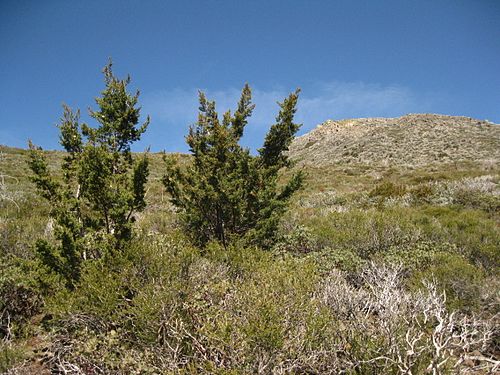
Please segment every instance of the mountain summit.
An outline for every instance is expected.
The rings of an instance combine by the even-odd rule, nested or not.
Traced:
[[[337,121],[328,120],[310,132],[296,139],[290,147],[290,155],[301,164],[314,165],[326,165],[340,163],[403,165],[422,165],[463,161],[479,161],[489,163],[498,163],[500,159],[500,125],[467,117],[432,114],[409,114],[398,118],[369,118],[349,119]]]

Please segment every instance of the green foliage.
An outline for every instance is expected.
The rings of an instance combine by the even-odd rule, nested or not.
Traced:
[[[100,124],[96,129],[79,122],[79,110],[75,113],[68,107],[64,105],[64,113],[59,126],[61,144],[67,152],[62,165],[62,181],[51,175],[45,155],[30,142],[30,155],[29,166],[33,173],[32,180],[36,185],[41,196],[48,200],[52,207],[50,215],[55,222],[55,236],[58,242],[55,246],[42,238],[36,245],[37,252],[43,264],[47,265],[56,273],[65,277],[68,287],[73,288],[80,279],[84,260],[101,258],[107,253],[121,249],[132,238],[132,225],[135,213],[145,208],[145,186],[148,174],[148,159],[146,154],[135,161],[130,152],[130,145],[139,139],[149,123],[149,117],[143,125],[138,126],[140,109],[136,107],[139,94],[131,95],[126,91],[131,77],[121,80],[112,75],[111,62],[104,68],[105,82],[106,86],[101,97],[97,98],[98,111],[90,111],[90,115]]]
[[[322,273],[326,274],[333,269],[337,269],[352,274],[359,272],[366,263],[366,260],[362,259],[358,254],[351,250],[339,248],[335,249],[329,248],[328,247],[316,252],[310,254],[310,258],[316,262],[318,268]]]
[[[52,293],[61,288],[63,284],[60,279],[37,261],[31,260],[23,260],[19,258],[3,258],[0,264],[0,338],[8,341],[26,335],[29,325],[29,321],[35,316],[42,313],[44,305],[44,301],[41,295]]]
[[[478,209],[494,214],[494,213],[498,214],[500,211],[500,195],[486,194],[476,191],[458,191],[455,195],[454,203],[466,207],[471,208]]]
[[[85,368],[100,367],[105,372],[148,373],[189,372],[196,373],[213,373],[217,371],[256,373],[262,358],[269,358],[271,368],[293,359],[304,369],[317,367],[307,359],[326,349],[333,336],[331,316],[313,296],[318,282],[313,261],[294,258],[276,260],[269,252],[254,248],[244,249],[231,246],[226,250],[219,242],[210,243],[203,257],[179,238],[134,241],[133,249],[125,253],[120,262],[121,274],[114,273],[110,264],[94,272],[88,264],[83,277],[86,281],[73,291],[64,290],[49,301],[48,311],[54,317],[51,323],[60,341],[64,338],[64,347],[54,346],[50,348],[56,358]]]
[[[333,212],[328,217],[313,220],[310,226],[314,230],[314,234],[318,237],[318,241],[325,246],[335,249],[346,249],[353,252],[363,259],[368,259],[375,254],[383,252],[395,246],[405,246],[418,240],[420,233],[418,229],[412,222],[404,210],[390,210],[380,211],[371,209],[366,211],[358,210],[354,210],[344,213]]]
[[[369,194],[370,197],[390,198],[391,197],[399,197],[403,196],[406,192],[406,186],[402,185],[395,184],[389,181],[387,181],[378,185],[371,190]]]
[[[438,253],[433,258],[431,263],[424,270],[415,273],[409,283],[417,286],[423,280],[435,280],[438,286],[446,292],[448,307],[453,310],[457,309],[470,312],[478,308],[481,302],[481,288],[485,287],[482,282],[484,278],[484,274],[481,270],[469,263],[464,258],[459,255],[447,253]]]
[[[0,373],[5,374],[9,370],[15,365],[20,362],[25,358],[27,354],[25,349],[21,347],[13,346],[3,342],[0,342]]]
[[[192,259],[199,254],[196,250],[188,246],[181,236],[173,234],[168,238],[134,238],[122,251],[119,255],[105,259],[96,259],[86,262],[82,270],[81,281],[77,289],[71,290],[62,289],[47,300],[47,311],[57,319],[63,320],[72,315],[87,316],[105,326],[112,322],[130,323],[130,311],[138,313],[136,308],[141,305],[142,297],[153,291],[149,288],[158,288],[157,283],[165,284],[172,291],[176,289],[177,283],[186,273]]]
[[[412,212],[412,222],[418,227],[421,232],[423,237],[435,242],[444,242],[456,245],[458,253],[468,259],[474,264],[480,266],[488,272],[493,273],[498,272],[498,266],[500,263],[500,233],[497,222],[488,217],[487,213],[476,210],[464,210],[455,208],[443,207],[433,207],[431,206]]]
[[[329,247],[353,252],[363,259],[369,259],[375,256],[391,256],[395,254],[400,254],[406,258],[402,263],[413,262],[408,257],[411,252],[413,257],[420,253],[423,257],[431,243],[434,250],[462,255],[472,263],[484,269],[489,273],[496,273],[500,262],[500,234],[497,223],[489,217],[485,212],[446,207],[426,206],[423,207],[395,207],[388,209],[351,210],[346,212],[334,212],[324,217],[314,217],[307,222],[307,226],[311,228],[320,246]]]
[[[305,254],[309,253],[317,248],[316,241],[310,229],[303,226],[299,226],[291,231],[291,232],[284,235],[280,238],[273,248],[273,252],[284,254],[286,253],[299,255],[300,254]]]
[[[18,334],[22,325],[23,325],[32,317],[40,311],[42,301],[35,291],[17,280],[10,275],[3,275],[0,279],[0,337],[10,339]]]
[[[429,184],[421,184],[412,188],[411,191],[412,196],[417,202],[428,203],[430,202],[430,200],[434,193],[434,191],[433,187]]]
[[[435,260],[439,254],[457,254],[459,251],[456,245],[444,242],[420,241],[407,246],[393,247],[378,256],[384,262],[390,264],[401,264],[408,271],[416,271],[428,268]]]
[[[252,156],[248,150],[238,145],[245,126],[254,108],[251,102],[251,90],[246,84],[235,112],[226,111],[220,121],[214,102],[208,100],[202,92],[199,96],[200,110],[197,123],[191,127],[186,139],[193,157],[193,163],[185,169],[181,168],[177,160],[173,157],[166,158],[167,168],[163,181],[174,205],[180,209],[187,231],[198,244],[204,245],[213,240],[219,241],[226,247],[232,238],[244,237],[263,246],[268,246],[273,242],[279,220],[286,208],[290,197],[301,187],[303,178],[300,172],[296,173],[283,184],[279,184],[278,177],[281,169],[291,167],[286,152],[300,126],[293,122],[298,96],[298,90],[279,104],[281,108],[275,123],[269,130],[258,156]]]

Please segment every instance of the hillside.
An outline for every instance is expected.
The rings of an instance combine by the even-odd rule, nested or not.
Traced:
[[[134,216],[135,237],[128,248],[105,263],[97,257],[87,263],[82,281],[74,290],[68,291],[55,276],[40,266],[35,248],[36,239],[55,244],[55,223],[50,217],[51,206],[36,193],[27,164],[28,151],[0,145],[0,373],[15,374],[119,374],[138,373],[332,374],[347,373],[374,374],[427,373],[439,363],[444,363],[435,373],[496,373],[500,367],[499,327],[500,297],[500,126],[468,118],[436,115],[409,115],[394,119],[360,119],[327,122],[293,142],[290,153],[306,176],[304,187],[293,198],[289,209],[280,222],[277,242],[269,250],[246,246],[238,242],[226,249],[216,243],[200,249],[189,242],[161,181],[166,169],[162,154],[151,154],[145,210]],[[49,172],[60,178],[64,151],[45,151]],[[190,157],[180,154],[183,163],[189,163]]]
[[[500,159],[500,126],[489,122],[465,117],[430,114],[411,114],[396,118],[371,118],[349,119],[337,121],[328,120],[307,134],[297,138],[290,149],[291,156],[303,164],[319,166],[344,163],[353,164],[370,164],[398,166],[415,166],[442,163],[470,161],[479,161],[485,163],[497,163]]]

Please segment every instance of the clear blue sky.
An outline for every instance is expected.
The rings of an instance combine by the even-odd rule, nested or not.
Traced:
[[[184,138],[188,125],[196,120],[196,91],[201,88],[217,101],[221,112],[234,105],[243,84],[249,82],[254,91],[257,108],[247,130],[245,144],[256,149],[276,113],[276,102],[296,87],[302,88],[297,117],[303,123],[302,134],[327,119],[381,116],[391,117],[420,112],[468,116],[500,123],[500,0],[468,0],[282,1],[125,1],[49,1],[0,0],[0,143],[25,148],[28,138],[47,149],[58,148],[57,122],[61,115],[63,102],[86,113],[103,87],[101,70],[110,55],[114,59],[115,72],[119,75],[132,74],[132,88],[141,89],[142,114],[151,114],[152,123],[136,151],[151,145],[152,150],[185,151]]]

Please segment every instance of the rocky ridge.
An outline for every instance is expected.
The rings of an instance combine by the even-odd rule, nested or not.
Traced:
[[[328,120],[310,132],[296,139],[290,147],[290,156],[301,164],[318,166],[343,163],[399,165],[413,166],[464,161],[478,161],[497,165],[500,161],[500,125],[467,117],[430,114],[409,114],[398,118],[369,118],[349,119],[337,121]]]

